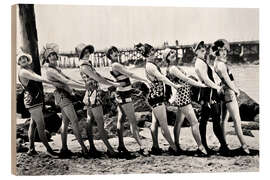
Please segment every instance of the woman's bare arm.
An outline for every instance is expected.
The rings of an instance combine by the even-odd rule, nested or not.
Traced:
[[[207,86],[218,90],[218,91],[222,88],[219,86],[209,79],[207,72],[207,68],[206,64],[204,64],[200,62],[199,63],[198,61],[197,66],[195,70],[197,74],[200,78]]]
[[[238,94],[239,94],[239,89],[235,86],[234,82],[231,81],[229,75],[228,76],[226,65],[224,63],[220,63],[218,64],[217,65],[217,70],[218,72],[222,77],[225,81],[226,83],[229,87],[231,89]]]
[[[39,75],[33,72],[23,69],[21,70],[20,71],[19,75],[24,78],[27,79],[35,81],[42,82],[49,84],[51,84],[51,81],[50,81]]]
[[[193,86],[204,87],[206,87],[206,85],[202,84],[204,83],[198,82],[188,77],[179,70],[176,66],[172,66],[169,70],[170,73],[174,75],[180,79],[181,79],[186,82]]]
[[[183,87],[181,85],[177,85],[173,83],[164,75],[160,73],[156,67],[157,66],[155,66],[151,64],[147,64],[146,66],[147,72],[154,76],[159,80],[165,83],[166,84],[171,86],[175,88],[176,89],[181,88],[179,87]]]
[[[83,65],[81,69],[82,69],[83,72],[87,74],[87,75],[100,83],[101,83],[105,85],[111,86],[111,85],[115,86],[119,86],[120,85],[119,83],[111,82],[107,80],[99,74],[98,73],[94,71],[90,71],[88,67],[86,66],[88,65]]]
[[[123,66],[123,65],[116,63],[115,65],[114,63],[112,67],[117,71],[118,71],[123,74],[131,78],[138,79],[136,80],[143,81],[149,83],[147,79],[142,78],[138,76],[134,73],[132,72],[128,69]]]

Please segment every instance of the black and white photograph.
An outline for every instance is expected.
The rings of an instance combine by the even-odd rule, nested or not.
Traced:
[[[14,138],[13,171],[15,175],[23,176],[44,175],[91,175],[136,174],[200,173],[260,172],[260,164],[259,125],[259,81],[260,59],[259,20],[259,8],[184,7],[134,6],[59,5],[33,4],[18,4],[12,6],[13,36],[12,53],[14,97]]]

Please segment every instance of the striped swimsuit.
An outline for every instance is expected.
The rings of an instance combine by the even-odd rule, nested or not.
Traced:
[[[123,74],[118,71],[114,70],[111,70],[110,72],[111,74],[115,79],[117,83],[121,83],[122,85],[122,86],[117,88],[116,95],[116,100],[119,105],[124,104],[132,102],[131,93],[132,95],[132,89],[133,91],[129,77]],[[112,65],[116,63],[118,63],[119,62],[114,62]]]

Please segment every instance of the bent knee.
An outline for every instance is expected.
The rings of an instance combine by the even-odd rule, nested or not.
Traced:
[[[198,126],[199,124],[200,123],[196,120],[194,120],[190,122],[190,126],[195,127],[193,126]]]

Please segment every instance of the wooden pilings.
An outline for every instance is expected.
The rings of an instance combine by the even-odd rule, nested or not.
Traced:
[[[251,41],[249,42],[236,42],[230,43],[231,49],[229,53],[229,61],[241,62],[242,60],[247,61],[259,60],[259,42],[255,41]],[[135,64],[139,62],[145,61],[144,57],[134,49],[119,49],[121,63],[127,65],[131,64]],[[179,62],[188,63],[193,63],[194,58],[195,54],[194,53],[191,45],[175,46],[166,46],[174,49],[177,51],[177,55]],[[91,55],[89,59],[92,63],[94,67],[107,67],[111,65],[110,60],[106,56],[104,51],[96,51]],[[78,57],[74,54],[69,54],[71,55],[62,56],[59,65],[64,68],[71,68],[78,67]],[[162,58],[162,54],[165,46],[161,48],[156,48],[156,55],[161,62]],[[212,44],[208,44],[209,47]]]

